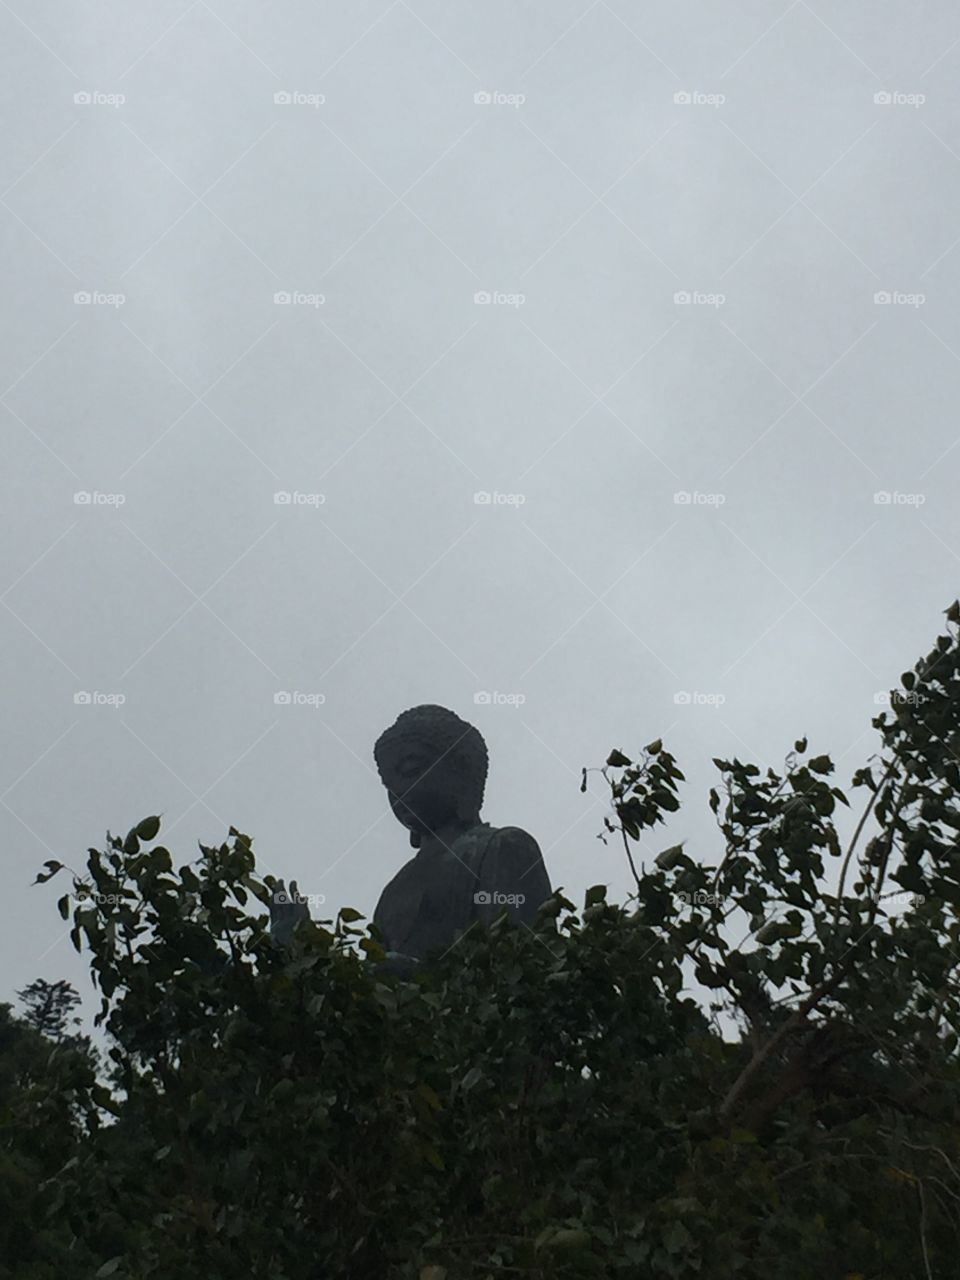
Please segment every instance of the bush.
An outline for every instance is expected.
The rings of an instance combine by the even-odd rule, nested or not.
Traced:
[[[59,1276],[310,1279],[324,1277],[615,1276],[891,1280],[950,1274],[957,1256],[960,1179],[957,968],[960,804],[960,605],[950,606],[947,629],[875,720],[881,749],[852,779],[866,803],[845,849],[833,818],[849,798],[832,780],[833,761],[797,740],[781,771],[723,759],[710,800],[724,846],[711,865],[674,846],[637,871],[634,842],[677,808],[678,765],[659,740],[633,758],[615,750],[601,770],[612,791],[606,835],[622,841],[637,885],[627,904],[608,903],[602,885],[587,891],[582,910],[557,893],[531,930],[499,926],[471,934],[409,982],[384,970],[381,944],[348,907],[332,921],[300,925],[286,950],[272,944],[264,908],[276,882],[257,877],[251,839],[239,832],[176,871],[153,817],[89,855],[86,872],[59,904],[78,949],[88,948],[110,1050],[106,1080],[75,1063],[67,1097],[61,1068],[19,1088],[4,1131],[3,1170],[25,1154],[24,1125],[68,1107],[55,1164],[30,1196],[15,1176],[0,1182],[36,1229],[31,1257],[56,1261]],[[826,891],[829,863],[840,866],[838,892]],[[891,915],[891,884],[906,908]],[[67,869],[51,861],[40,880]]]

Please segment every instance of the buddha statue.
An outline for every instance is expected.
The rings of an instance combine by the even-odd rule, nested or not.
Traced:
[[[488,765],[487,746],[478,730],[444,707],[423,704],[403,712],[375,743],[375,760],[394,815],[408,829],[410,844],[416,851],[384,888],[372,919],[399,971],[428,956],[444,954],[472,925],[489,923],[504,913],[514,924],[530,926],[552,890],[540,850],[532,836],[517,827],[496,828],[480,819]]]
[[[531,926],[541,905],[552,895],[550,882],[537,841],[519,827],[493,827],[480,819],[488,765],[487,747],[479,731],[449,710],[435,705],[421,705],[403,712],[375,743],[374,756],[393,813],[408,831],[410,844],[416,851],[384,888],[372,918],[389,956],[384,969],[408,977],[423,958],[445,954],[472,926],[489,924],[504,913],[513,924]],[[271,905],[271,934],[278,945],[287,946],[298,922],[310,917],[293,881],[288,895],[281,880]]]

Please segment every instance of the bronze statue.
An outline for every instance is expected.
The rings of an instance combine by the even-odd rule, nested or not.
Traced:
[[[417,852],[384,888],[372,918],[388,951],[387,969],[407,976],[426,955],[443,955],[474,924],[488,924],[504,913],[513,923],[530,926],[552,890],[539,847],[531,835],[516,827],[495,828],[480,819],[488,762],[486,745],[478,730],[442,706],[423,705],[406,710],[379,738],[373,752],[393,813],[410,832],[410,843]],[[271,908],[271,932],[275,941],[285,946],[299,920],[310,917],[293,881],[288,895],[281,880]]]
[[[505,912],[514,923],[529,925],[552,890],[537,842],[526,832],[516,827],[494,828],[480,818],[488,765],[487,748],[479,731],[447,709],[424,704],[403,712],[377,742],[373,753],[394,814],[410,832],[410,843],[417,851],[384,888],[372,919],[396,959],[418,960],[447,951],[475,923],[487,924]]]

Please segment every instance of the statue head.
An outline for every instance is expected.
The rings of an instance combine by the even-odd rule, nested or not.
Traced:
[[[374,747],[374,754],[381,780],[387,789],[391,808],[397,819],[411,831],[411,844],[418,847],[424,835],[454,826],[468,827],[477,824],[482,804],[488,764],[486,744],[478,730],[447,709],[433,705],[422,705],[404,711],[380,737]]]

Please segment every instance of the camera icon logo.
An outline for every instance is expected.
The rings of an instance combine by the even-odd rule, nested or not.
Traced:
[[[891,504],[891,493],[888,491],[879,491],[874,494],[874,503],[880,505],[887,505]]]
[[[292,500],[292,494],[288,491],[278,491],[274,493],[273,500],[275,505],[289,505]]]
[[[488,905],[491,901],[491,894],[487,891],[481,891],[474,892],[473,899],[475,904],[482,905]]]
[[[273,699],[274,705],[288,705],[292,702],[291,695],[288,691],[279,691],[274,693]]]
[[[87,491],[76,491],[73,496],[73,502],[77,505],[87,505],[91,503],[91,494]]]
[[[491,303],[492,299],[490,292],[484,290],[475,292],[473,299],[475,305],[488,305]]]
[[[678,491],[674,493],[673,498],[674,503],[680,505],[687,505],[691,503],[691,494],[687,491]]]
[[[473,498],[474,503],[478,505],[489,505],[491,502],[491,494],[486,491],[479,491],[474,493]]]
[[[892,101],[892,94],[888,91],[879,91],[873,95],[873,100],[876,105],[889,105]]]
[[[674,694],[673,700],[676,705],[689,705],[691,702],[691,696],[689,692],[685,691],[679,691]]]
[[[74,292],[73,299],[75,305],[90,305],[92,301],[92,295],[87,291]]]
[[[673,296],[674,305],[689,305],[691,302],[691,294],[687,291],[676,291]]]
[[[875,292],[873,296],[874,305],[890,305],[892,300],[890,291],[881,291]]]
[[[90,693],[86,691],[79,691],[74,693],[73,698],[74,705],[90,705],[92,700]]]
[[[291,304],[291,294],[285,291],[274,292],[273,299],[275,305],[287,305]]]
[[[475,105],[489,105],[492,101],[492,96],[490,92],[486,91],[479,91],[474,94],[473,99]]]
[[[92,99],[90,92],[86,91],[78,91],[73,96],[73,100],[76,105],[88,105],[91,103]]]
[[[692,94],[688,91],[679,91],[673,94],[673,102],[678,105],[690,105],[692,101]]]
[[[290,105],[292,101],[292,94],[288,91],[279,91],[274,93],[273,98],[274,104],[279,105]]]
[[[491,695],[489,691],[479,691],[474,693],[473,700],[475,705],[489,705],[491,702]]]

